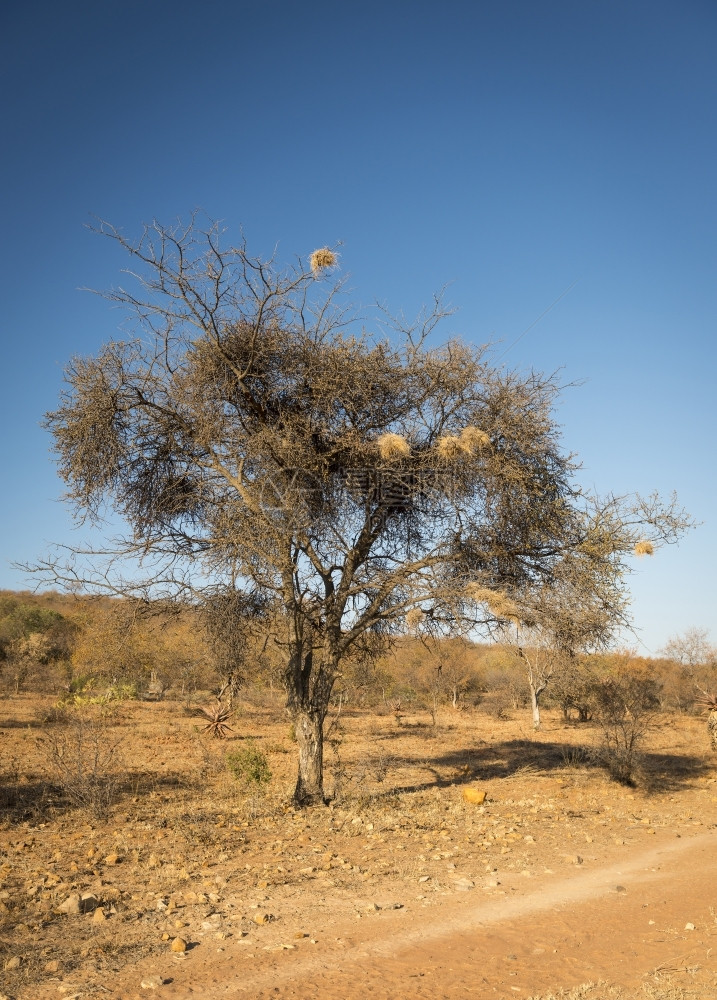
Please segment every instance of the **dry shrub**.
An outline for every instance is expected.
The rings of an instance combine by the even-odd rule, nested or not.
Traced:
[[[391,432],[387,432],[378,438],[378,446],[381,458],[388,461],[409,457],[411,453],[410,446],[406,438],[401,435]]]
[[[581,768],[590,765],[596,757],[593,748],[580,745],[562,744],[560,747],[560,756],[563,767],[573,769]]]
[[[100,716],[95,718],[75,713],[66,728],[41,739],[51,771],[67,799],[75,806],[89,811],[97,818],[104,818],[118,797],[120,778],[117,769],[121,764],[119,749],[122,739],[111,736],[105,719]]]
[[[648,540],[640,540],[635,545],[633,551],[636,556],[641,557],[647,555],[652,556],[654,553],[654,548],[653,543]]]
[[[489,716],[498,720],[505,721],[509,719],[511,710],[514,706],[514,700],[509,690],[505,688],[497,688],[480,701],[480,711]]]
[[[633,786],[642,757],[641,748],[652,725],[654,712],[659,704],[657,683],[652,678],[638,675],[606,679],[594,686],[595,717],[601,729],[601,743],[596,752],[596,757],[607,769],[613,779],[627,785]]]
[[[316,274],[335,265],[337,260],[336,254],[329,247],[324,247],[316,250],[310,255],[310,266],[312,271]]]
[[[345,797],[349,797],[357,803],[366,806],[374,802],[386,793],[386,789],[382,787],[388,776],[390,772],[398,770],[400,766],[399,760],[391,754],[384,753],[380,748],[375,754],[363,754],[359,755],[350,771],[348,788],[344,790]]]

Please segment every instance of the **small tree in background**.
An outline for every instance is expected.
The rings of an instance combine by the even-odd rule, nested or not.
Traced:
[[[256,592],[248,595],[233,587],[224,587],[217,590],[208,590],[200,604],[199,615],[212,656],[213,664],[220,678],[220,700],[225,694],[230,708],[248,676],[255,675],[266,643],[266,635],[272,624],[267,615],[268,607]]]
[[[430,347],[430,337],[444,312],[439,302],[412,327],[397,323],[389,338],[360,331],[340,304],[340,285],[326,279],[337,265],[334,253],[326,248],[288,269],[250,255],[244,244],[224,246],[217,225],[202,229],[194,219],[188,227],[151,224],[136,244],[110,225],[100,230],[129,254],[135,287],[113,289],[108,298],[132,309],[140,327],[138,338],[106,344],[95,358],[76,358],[66,371],[67,386],[58,409],[48,417],[69,499],[80,517],[101,525],[110,510],[126,520],[130,532],[99,552],[76,552],[69,561],[51,557],[38,568],[54,582],[104,589],[149,602],[162,598],[200,603],[219,589],[239,592],[250,619],[259,606],[271,640],[282,651],[287,705],[295,727],[299,758],[295,800],[303,804],[323,801],[323,723],[343,658],[362,644],[401,633],[409,614],[420,614],[419,632],[432,635],[492,629],[503,613],[483,597],[489,591],[518,606],[530,606],[556,582],[568,593],[573,566],[609,612],[621,607],[626,558],[639,540],[673,541],[689,522],[673,503],[611,498],[604,501],[581,492],[573,479],[574,465],[561,451],[551,410],[558,387],[555,378],[500,369],[485,350],[456,340]]]
[[[457,637],[443,644],[437,655],[443,688],[450,703],[453,708],[459,708],[466,696],[477,690],[480,680],[476,665],[477,658],[474,646],[461,637]]]
[[[697,668],[717,659],[717,651],[708,638],[709,634],[708,630],[695,627],[687,628],[684,633],[672,636],[658,653],[666,658],[681,664],[689,672],[693,674]]]
[[[540,705],[540,698],[547,688],[559,666],[559,660],[562,654],[560,650],[555,648],[547,637],[537,629],[516,626],[502,641],[511,648],[522,664],[525,678],[527,682],[534,730],[539,729],[541,724]]]
[[[691,627],[683,633],[672,636],[658,653],[670,662],[665,679],[669,698],[676,707],[683,710],[688,709],[705,696],[705,691],[717,688],[717,650],[709,641],[708,630]]]
[[[33,669],[52,663],[63,663],[69,658],[71,647],[77,632],[76,624],[58,612],[34,603],[30,603],[8,595],[0,597],[0,670],[6,663],[15,693],[19,693]]]
[[[561,709],[565,720],[569,720],[571,711],[576,713],[578,722],[589,722],[592,718],[595,706],[593,696],[596,679],[589,656],[574,655],[562,658],[559,669],[551,679],[551,696]]]
[[[602,670],[593,686],[592,695],[595,717],[600,727],[602,739],[597,755],[614,779],[629,785],[633,785],[641,756],[641,748],[652,724],[655,712],[659,706],[659,684],[645,668],[644,662],[628,653],[622,653],[607,659],[608,671]]]
[[[612,558],[615,547],[626,544],[624,512],[615,502],[590,512],[585,521],[586,535],[580,545],[563,552],[555,562],[550,578],[513,596],[503,593],[474,591],[500,619],[499,638],[503,646],[521,663],[527,683],[534,729],[541,727],[540,698],[557,675],[564,674],[579,682],[578,673],[581,654],[607,648],[620,628],[627,624],[627,595],[622,584],[626,568],[619,559]],[[633,548],[639,555],[648,543],[643,539]],[[585,715],[590,700],[583,700],[581,717]]]

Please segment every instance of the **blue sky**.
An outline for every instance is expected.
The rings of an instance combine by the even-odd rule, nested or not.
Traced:
[[[0,74],[2,78],[2,365],[0,369],[3,489],[0,493],[0,587],[23,587],[29,582],[10,562],[31,560],[72,534],[40,417],[56,405],[64,365],[73,353],[91,353],[116,334],[123,318],[101,299],[77,289],[115,284],[124,261],[112,245],[85,230],[94,213],[132,233],[153,216],[166,223],[198,206],[236,231],[242,226],[253,251],[292,256],[338,240],[357,304],[382,303],[412,315],[446,282],[456,311],[443,330],[476,342],[499,341],[503,352],[566,290],[573,287],[504,357],[510,365],[560,371],[566,388],[558,413],[567,448],[581,456],[583,481],[603,491],[674,491],[702,525],[679,546],[636,564],[633,611],[644,651],[658,649],[668,636],[696,624],[717,636],[713,580],[717,554],[714,390],[716,302],[717,7],[712,0],[569,0],[466,2],[259,3],[146,0],[31,2],[5,6],[0,22]]]

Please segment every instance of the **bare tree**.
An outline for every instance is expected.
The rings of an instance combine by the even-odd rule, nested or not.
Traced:
[[[444,312],[439,302],[412,326],[397,324],[389,335],[373,336],[358,329],[340,306],[341,286],[330,279],[336,257],[326,248],[288,268],[249,255],[245,244],[224,247],[219,229],[195,219],[185,227],[148,226],[137,243],[104,223],[99,229],[130,255],[135,290],[116,288],[107,297],[134,311],[140,336],[106,344],[95,358],[75,358],[66,371],[67,386],[58,409],[48,416],[63,478],[79,518],[102,524],[111,511],[125,519],[131,531],[100,550],[47,558],[37,569],[55,582],[99,588],[153,602],[161,598],[199,602],[219,587],[242,593],[245,608],[260,606],[271,638],[284,652],[287,708],[294,720],[299,756],[295,801],[308,804],[323,800],[323,724],[342,658],[360,643],[403,631],[406,615],[414,610],[429,633],[493,627],[497,613],[470,591],[471,585],[516,599],[549,585],[569,557],[586,564],[595,584],[619,589],[626,556],[639,538],[671,542],[688,523],[676,505],[583,496],[573,481],[574,465],[561,451],[551,409],[558,387],[555,378],[502,370],[484,350],[455,340],[433,348],[427,341]]]
[[[475,646],[463,636],[459,635],[452,639],[437,639],[431,636],[421,637],[421,643],[427,654],[427,672],[423,670],[423,685],[427,688],[432,702],[431,714],[435,726],[438,703],[442,697],[449,698],[452,708],[457,709],[466,693],[477,685],[478,677],[475,667],[476,663]]]
[[[717,648],[710,643],[708,630],[690,626],[684,633],[671,636],[659,653],[673,664],[668,681],[668,696],[681,709],[689,708],[695,704],[702,704],[708,689],[714,688],[717,681]]]
[[[518,624],[502,638],[502,642],[517,656],[523,666],[529,692],[533,727],[538,730],[541,724],[540,705],[541,696],[548,686],[556,669],[556,661],[561,653],[551,643],[549,636],[535,628],[522,628]]]
[[[675,635],[669,638],[665,645],[659,652],[659,654],[682,665],[691,676],[697,668],[715,661],[717,657],[717,650],[709,641],[709,634],[708,630],[690,626],[684,633]]]

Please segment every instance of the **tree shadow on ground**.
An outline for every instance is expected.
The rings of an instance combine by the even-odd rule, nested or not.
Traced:
[[[0,730],[4,730],[23,729],[27,730],[44,729],[48,721],[40,717],[32,719],[16,719],[8,717],[4,719],[0,720]]]
[[[74,802],[58,782],[38,775],[31,775],[24,779],[20,774],[0,773],[0,816],[15,823],[26,821],[37,822],[50,817],[56,818],[75,811],[91,812],[90,807]],[[98,793],[105,787],[111,796],[109,811],[127,798],[146,798],[149,794],[158,792],[199,791],[206,787],[200,776],[186,777],[175,774],[160,775],[144,772],[128,772],[121,774],[107,774],[105,781],[98,782]]]
[[[539,777],[545,777],[556,773],[605,772],[605,760],[592,748],[560,743],[513,739],[463,751],[455,751],[435,756],[430,759],[405,756],[393,759],[393,772],[406,768],[428,770],[433,777],[429,780],[393,788],[394,792],[414,792],[434,787],[459,786],[472,782],[511,778],[523,772]],[[705,756],[657,752],[643,752],[636,756],[636,786],[647,792],[678,792],[689,787],[698,779],[712,773],[713,768]]]
[[[380,742],[385,741],[401,740],[407,737],[413,737],[428,741],[442,738],[446,733],[456,729],[455,725],[447,724],[433,725],[430,721],[418,722],[403,723],[395,728],[372,734],[372,738]]]

